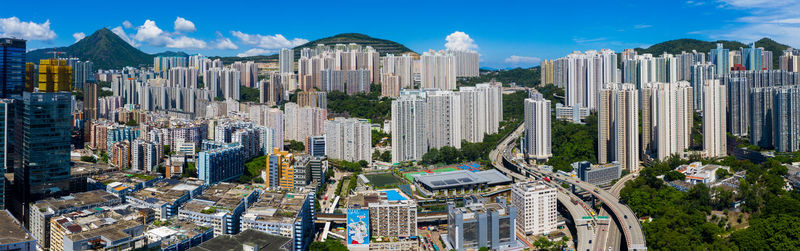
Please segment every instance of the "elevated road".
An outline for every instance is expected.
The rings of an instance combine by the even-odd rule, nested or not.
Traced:
[[[604,205],[610,209],[610,216],[614,217],[621,225],[622,230],[627,246],[629,250],[646,250],[646,245],[644,235],[638,219],[629,207],[620,203],[618,197],[605,190],[591,184],[547,171],[536,168],[515,168],[521,172],[525,172],[526,176],[512,171],[503,165],[503,161],[511,162],[505,159],[509,144],[524,131],[524,125],[522,125],[502,140],[495,150],[490,153],[490,157],[495,167],[500,171],[512,177],[516,180],[523,180],[527,179],[526,175],[545,176],[565,182],[589,192],[596,198],[603,202]]]
[[[591,211],[580,203],[580,205],[572,201],[581,201],[576,198],[573,198],[571,194],[558,187],[557,198],[558,202],[564,206],[571,215],[576,226],[576,244],[577,250],[589,250],[592,246],[591,242],[595,234],[592,226],[596,225],[593,219],[586,219],[591,218],[590,213]],[[509,145],[513,145],[513,140],[525,130],[523,124],[512,133],[504,138],[490,154],[490,159],[493,163],[493,166],[501,172],[511,177],[516,181],[522,181],[530,179],[532,174],[520,169],[513,171],[509,169],[503,164],[504,158],[509,149]],[[524,172],[524,174],[518,172],[520,171]]]

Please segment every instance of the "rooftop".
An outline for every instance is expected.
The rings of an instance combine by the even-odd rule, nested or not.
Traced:
[[[460,170],[448,172],[428,174],[422,174],[414,175],[414,180],[434,189],[440,189],[472,185],[480,184],[495,185],[495,184],[510,183],[511,179],[494,169],[483,171],[473,173],[473,172],[465,170]]]
[[[0,245],[24,242],[34,240],[33,236],[30,235],[22,226],[8,211],[3,211],[5,212],[0,212],[0,224],[4,225],[3,230],[0,230]]]
[[[257,250],[286,250],[283,246],[291,240],[290,238],[269,234],[255,230],[249,229],[241,232],[235,235],[224,235],[216,237],[188,250],[193,251],[233,251],[244,250],[243,246],[246,245],[257,248]]]
[[[211,214],[218,210],[225,211],[231,211],[239,205],[243,199],[255,191],[256,187],[250,185],[227,183],[222,182],[214,185],[205,190],[201,195],[195,197],[184,205],[182,209],[195,212],[204,212]]]
[[[84,206],[88,204],[96,204],[119,199],[119,198],[103,190],[93,190],[88,192],[78,193],[57,198],[50,198],[38,201],[34,204],[38,208],[48,208],[54,211],[64,210],[70,208]]]
[[[251,220],[288,223],[294,222],[302,208],[306,195],[291,193],[285,194],[264,192],[260,195],[259,200],[250,207],[243,216],[243,218]]]
[[[194,184],[194,182],[182,182],[178,180],[168,179],[164,179],[156,182],[150,187],[142,189],[132,194],[131,196],[149,203],[157,204],[170,203],[184,195],[189,191],[193,190],[199,187],[199,184]]]
[[[164,248],[200,234],[209,229],[209,227],[198,225],[191,221],[187,220],[179,219],[177,217],[170,220],[168,225],[162,226],[158,226],[152,225],[148,226],[148,230],[146,231],[146,235],[157,236],[161,241],[161,247]]]
[[[157,177],[148,175],[136,173],[132,173],[116,171],[117,172],[111,172],[99,174],[91,175],[90,178],[98,182],[114,187],[116,187],[121,185],[125,187],[131,188],[137,185],[137,184],[155,179]]]

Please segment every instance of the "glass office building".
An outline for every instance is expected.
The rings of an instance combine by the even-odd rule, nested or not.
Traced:
[[[0,38],[0,98],[5,98],[17,94],[17,95],[22,94],[25,82],[26,58],[26,41],[21,39],[7,38]]]

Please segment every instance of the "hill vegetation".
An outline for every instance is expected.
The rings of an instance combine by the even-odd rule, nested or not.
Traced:
[[[504,84],[516,83],[517,86],[532,87],[536,86],[542,81],[540,76],[541,72],[540,66],[529,68],[518,68],[506,70],[491,70],[481,69],[478,77],[467,78],[458,80],[458,84],[461,86],[473,86],[480,83],[486,83],[493,79]]]
[[[705,41],[694,39],[677,39],[663,42],[649,46],[648,48],[637,48],[635,49],[639,54],[648,53],[655,55],[663,54],[664,52],[672,54],[679,54],[682,52],[690,52],[693,50],[700,52],[708,53],[711,49],[715,49],[717,43],[722,43],[724,49],[735,50],[746,47],[749,45],[736,41],[719,40],[717,41]],[[777,69],[779,57],[785,49],[790,47],[768,38],[763,38],[755,42],[756,47],[762,47],[767,51],[771,51],[773,55],[773,63],[775,68]]]
[[[115,69],[129,66],[152,65],[153,55],[145,53],[135,48],[123,40],[105,27],[99,30],[70,46],[57,48],[58,51],[64,51],[63,57],[76,57],[85,60],[89,60],[93,62],[96,69]],[[33,62],[38,64],[39,60],[52,57],[52,54],[46,53],[54,50],[51,48],[45,48],[31,51],[27,53],[26,61]]]

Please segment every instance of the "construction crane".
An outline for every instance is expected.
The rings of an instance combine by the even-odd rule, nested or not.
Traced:
[[[53,51],[49,52],[46,53],[51,54],[53,54],[53,59],[54,59],[58,58],[61,54],[65,54],[67,52],[59,51],[58,52],[57,47],[55,47],[54,46]]]

